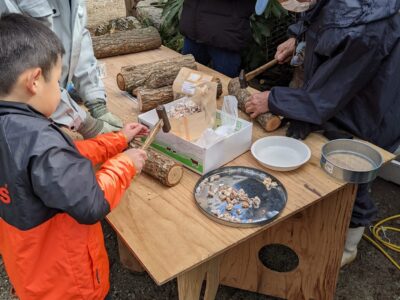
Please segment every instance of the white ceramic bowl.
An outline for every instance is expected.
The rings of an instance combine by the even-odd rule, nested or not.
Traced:
[[[300,141],[292,138],[280,136],[272,136],[260,139],[253,144],[251,148],[252,155],[256,158],[257,161],[267,168],[278,171],[290,171],[298,168],[310,160],[311,154],[309,147]]]

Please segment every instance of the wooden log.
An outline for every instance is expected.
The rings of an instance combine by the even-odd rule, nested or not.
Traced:
[[[161,38],[156,28],[152,27],[143,28],[124,31],[120,31],[99,36],[94,36],[92,37],[94,53],[97,59],[108,57],[140,52],[155,49],[161,47]]]
[[[146,112],[155,108],[159,105],[165,104],[170,102],[174,100],[172,86],[166,86],[161,88],[153,89],[149,89],[141,87],[136,89],[134,92],[136,95],[138,101],[139,107],[140,112]]]
[[[235,95],[238,101],[238,106],[241,111],[246,112],[245,108],[245,104],[251,95],[251,93],[246,89],[240,89],[240,83],[238,78],[235,78],[229,81],[228,87],[228,91],[230,95]],[[268,112],[269,113],[262,114],[257,117],[256,120],[261,126],[264,129],[268,132],[274,131],[280,127],[281,121],[280,117],[274,115]]]
[[[107,34],[114,33],[118,31],[128,31],[130,30],[143,28],[142,24],[134,17],[130,16],[126,17],[123,17],[110,20],[106,22],[104,22],[94,27],[87,27],[90,32],[92,36],[99,36]]]
[[[161,154],[150,148],[147,151],[148,158],[143,169],[143,172],[159,181],[163,184],[170,187],[177,185],[181,180],[183,176],[183,167],[171,159],[166,156]],[[130,143],[130,147],[139,149],[142,146],[140,142],[134,140]]]
[[[140,112],[146,112],[155,108],[159,105],[165,104],[173,101],[174,99],[173,90],[171,85],[163,87],[154,89],[149,89],[142,87],[136,89],[131,93],[137,97]],[[217,89],[217,98],[221,97],[222,91],[222,84],[219,78],[216,78],[215,81],[218,84]]]
[[[193,69],[197,69],[194,57],[191,55],[184,55],[173,58],[146,64],[126,66],[121,68],[121,72],[117,75],[117,83],[120,90],[131,92],[137,88],[142,87],[154,89],[166,86],[172,85],[181,68],[185,67]]]

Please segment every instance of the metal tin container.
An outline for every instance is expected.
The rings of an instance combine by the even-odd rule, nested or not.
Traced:
[[[263,225],[277,218],[287,204],[287,193],[281,182],[273,176],[263,171],[246,167],[223,167],[210,172],[202,176],[197,183],[194,190],[195,201],[201,212],[211,219],[221,224],[236,227],[251,227]],[[260,201],[257,208],[253,205],[247,208],[243,208],[242,203],[238,202],[228,210],[228,203],[220,199],[217,191],[222,186],[229,186],[238,191],[241,189],[250,197],[258,197]],[[267,187],[264,182],[267,178],[274,182],[274,187]],[[217,190],[210,196],[209,193],[215,189]]]
[[[323,145],[320,163],[322,168],[330,175],[338,179],[351,183],[367,183],[373,181],[376,177],[379,170],[383,163],[383,159],[380,153],[367,144],[361,141],[346,139],[338,139],[329,142]]]

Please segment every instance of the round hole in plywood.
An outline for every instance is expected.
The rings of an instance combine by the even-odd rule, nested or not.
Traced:
[[[295,270],[298,266],[299,262],[299,258],[295,251],[288,247],[284,245],[280,244],[272,244],[262,247],[259,251],[259,259],[265,267],[277,272],[289,272]]]

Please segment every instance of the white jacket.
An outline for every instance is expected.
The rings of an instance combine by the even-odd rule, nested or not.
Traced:
[[[63,63],[62,76],[60,81],[60,85],[62,89],[62,97],[60,105],[52,117],[54,121],[74,129],[78,129],[81,123],[86,117],[85,111],[76,104],[69,96],[66,90],[68,84],[72,82],[84,102],[99,99],[106,99],[104,85],[97,72],[97,61],[93,52],[92,41],[89,32],[85,27],[87,19],[85,0],[0,0],[0,12],[22,13],[40,20],[53,30],[61,40],[64,46],[66,53],[63,58]]]

